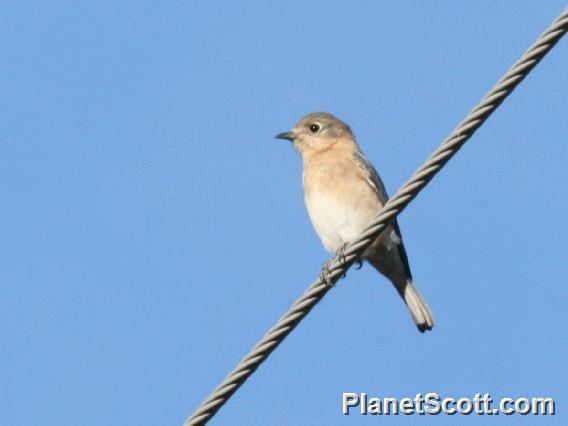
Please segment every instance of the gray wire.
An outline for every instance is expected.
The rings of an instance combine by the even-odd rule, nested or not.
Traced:
[[[439,147],[385,205],[362,234],[344,249],[344,255],[341,259],[337,257],[333,258],[329,265],[329,284],[334,285],[361,255],[365,250],[395,218],[416,196],[496,109],[537,64],[552,48],[568,30],[568,9],[566,9],[524,54],[519,60],[443,142]],[[319,277],[305,292],[255,346],[251,351],[185,422],[184,426],[202,425],[211,419],[220,408],[251,375],[270,354],[325,295],[331,287]]]

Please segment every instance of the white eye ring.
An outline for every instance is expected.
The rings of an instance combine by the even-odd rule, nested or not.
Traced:
[[[317,133],[321,128],[320,124],[314,123],[310,125],[309,129],[311,133]]]

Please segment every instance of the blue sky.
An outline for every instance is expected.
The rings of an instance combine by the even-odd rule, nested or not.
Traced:
[[[392,194],[562,10],[566,2],[321,2],[9,2],[0,3],[0,198],[0,423],[4,425],[177,425],[185,419],[316,277],[327,256],[304,211],[300,158],[286,142],[272,139],[308,112],[326,109],[349,123]],[[557,400],[558,414],[552,418],[485,416],[485,424],[566,424],[568,270],[566,172],[568,157],[568,40],[563,40],[399,218],[415,280],[438,318],[435,331],[420,336],[391,285],[368,266],[349,272],[215,417],[217,425],[366,424],[381,421],[391,424],[476,423],[478,417],[422,416],[383,419],[341,414],[341,392],[365,392],[377,396],[411,397],[420,391],[458,397],[490,392],[494,397],[549,396]]]

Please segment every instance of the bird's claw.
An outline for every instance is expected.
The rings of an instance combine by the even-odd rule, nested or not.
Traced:
[[[346,262],[346,255],[345,250],[348,245],[348,243],[344,243],[337,251],[336,253],[336,257],[337,257],[340,264],[341,265]],[[346,277],[346,272],[345,271],[341,278],[342,279]]]
[[[331,270],[330,268],[331,264],[331,260],[325,262],[320,273],[320,278],[323,283],[328,287],[333,287],[334,285],[331,280]]]
[[[325,283],[328,287],[332,287],[335,285],[331,281],[331,264],[333,263],[333,259],[325,262],[323,266],[321,271],[320,276],[321,281]],[[347,258],[345,251],[348,244],[344,243],[336,252],[336,257],[340,265],[346,262]],[[362,261],[358,258],[355,262],[355,269],[361,269],[362,265]],[[343,272],[345,273],[341,277],[341,279],[345,278],[347,272]]]
[[[322,268],[320,275],[320,279],[329,287],[333,287],[335,283],[332,283],[331,276],[331,264],[333,263],[333,259],[332,259],[325,262]],[[340,265],[344,263],[346,260],[345,248],[347,247],[347,244],[343,244],[336,252],[336,257]],[[341,278],[345,278],[346,274],[345,272]]]
[[[346,255],[345,250],[348,244],[346,243],[345,243],[337,250],[335,254],[338,259],[339,263],[342,264],[346,261]]]

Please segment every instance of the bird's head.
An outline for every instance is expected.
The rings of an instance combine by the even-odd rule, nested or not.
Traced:
[[[281,133],[275,136],[276,138],[290,140],[298,151],[303,155],[307,152],[316,152],[326,150],[339,141],[345,138],[352,141],[353,135],[349,126],[331,114],[324,112],[316,112],[305,116],[301,119],[291,131]]]

